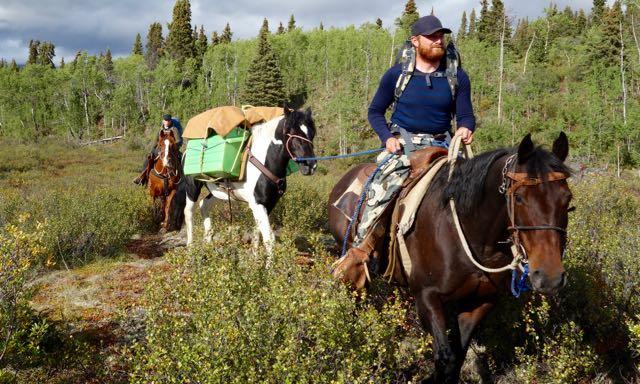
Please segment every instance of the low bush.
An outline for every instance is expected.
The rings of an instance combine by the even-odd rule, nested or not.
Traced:
[[[167,258],[174,268],[172,274],[154,280],[147,290],[147,335],[132,349],[133,382],[156,382],[175,383],[190,382],[213,383],[275,382],[282,383],[325,382],[406,382],[431,352],[428,339],[417,329],[408,325],[406,315],[409,309],[400,299],[392,299],[377,309],[365,299],[359,300],[343,286],[331,279],[321,246],[317,248],[316,265],[304,268],[292,263],[296,252],[289,239],[282,239],[276,248],[272,268],[264,269],[265,255],[255,255],[246,248],[230,246],[233,236],[232,232],[208,246],[175,251]]]

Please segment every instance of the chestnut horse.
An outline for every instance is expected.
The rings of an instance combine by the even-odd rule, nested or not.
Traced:
[[[515,149],[501,149],[484,153],[472,159],[458,159],[449,182],[449,165],[443,166],[435,177],[418,209],[413,229],[404,236],[412,264],[410,275],[402,266],[396,268],[393,278],[399,284],[406,287],[415,300],[417,312],[423,328],[432,334],[434,341],[435,372],[424,382],[439,383],[457,383],[462,365],[473,333],[479,323],[494,306],[499,295],[509,291],[511,271],[485,272],[475,265],[463,248],[448,201],[454,199],[462,230],[476,263],[489,268],[503,267],[513,261],[510,244],[518,245],[523,259],[521,266],[527,266],[530,271],[529,279],[533,290],[553,295],[566,284],[566,276],[562,261],[566,240],[569,205],[572,196],[566,180],[571,170],[563,163],[568,154],[568,139],[562,132],[554,143],[551,153],[534,145],[528,134]],[[336,241],[341,244],[349,220],[331,204],[346,191],[357,173],[352,170],[341,179],[331,192],[329,208],[329,224]],[[386,248],[378,247],[380,269],[388,263]],[[364,274],[364,264],[352,266],[356,273]]]
[[[161,227],[161,231],[167,231],[169,225],[171,205],[179,185],[183,181],[182,173],[180,169],[180,153],[176,145],[176,140],[171,130],[162,129],[159,135],[157,147],[157,153],[156,157],[150,160],[153,166],[149,174],[149,195],[154,198],[154,203],[159,198],[161,202],[162,222]]]

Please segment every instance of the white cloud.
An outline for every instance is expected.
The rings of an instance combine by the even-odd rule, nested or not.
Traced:
[[[145,37],[150,23],[158,21],[163,25],[163,35],[167,33],[166,23],[171,19],[174,0],[140,0],[135,2],[124,0],[87,0],[80,2],[73,0],[3,0],[0,9],[0,56],[9,59],[14,58],[21,63],[26,61],[28,40],[33,39],[52,41],[56,46],[57,60],[62,56],[71,56],[81,48],[95,54],[109,47],[115,56],[129,54],[137,32]],[[317,27],[321,22],[326,26],[343,27],[350,24],[359,25],[365,22],[372,22],[380,16],[385,27],[392,27],[394,20],[403,12],[405,0],[395,1],[390,5],[388,0],[327,0],[323,1],[275,0],[254,1],[238,0],[230,1],[192,0],[192,22],[197,25],[203,25],[208,36],[215,30],[221,33],[226,23],[230,23],[235,38],[245,39],[256,36],[264,18],[269,19],[271,31],[275,30],[280,21],[286,26],[291,14],[295,17],[297,25],[307,30]],[[479,12],[479,0],[417,0],[419,14],[426,15],[433,9],[444,25],[456,31],[463,11],[469,12],[474,6]],[[505,0],[505,6],[509,14],[515,18],[540,16],[548,3],[536,1]],[[561,10],[568,4],[574,9],[590,9],[592,0],[555,0]]]

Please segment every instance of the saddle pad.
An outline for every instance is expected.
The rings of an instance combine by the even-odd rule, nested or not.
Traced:
[[[385,277],[393,277],[397,257],[398,259],[397,249],[400,251],[399,257],[407,277],[411,275],[412,265],[406,245],[404,242],[404,235],[410,231],[413,226],[418,208],[424,197],[433,179],[442,166],[447,163],[447,158],[443,157],[435,161],[426,173],[415,185],[407,195],[397,201],[392,216],[391,228],[397,228],[397,231],[392,229],[389,251],[389,261],[387,270],[384,274]]]

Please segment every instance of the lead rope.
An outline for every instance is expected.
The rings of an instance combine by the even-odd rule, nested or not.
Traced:
[[[515,271],[518,267],[524,272],[524,268],[521,264],[522,257],[521,254],[516,246],[512,244],[511,250],[514,257],[511,263],[501,268],[491,268],[483,266],[473,257],[472,253],[462,229],[457,212],[454,198],[450,198],[449,204],[457,233],[465,253],[473,264],[478,268],[485,272],[492,273],[497,273],[509,270]],[[461,136],[454,136],[449,149],[448,157],[449,167],[450,165],[448,181],[452,178],[454,167],[460,152],[461,140]],[[473,153],[468,145],[464,145],[466,156],[469,159],[473,157]]]

